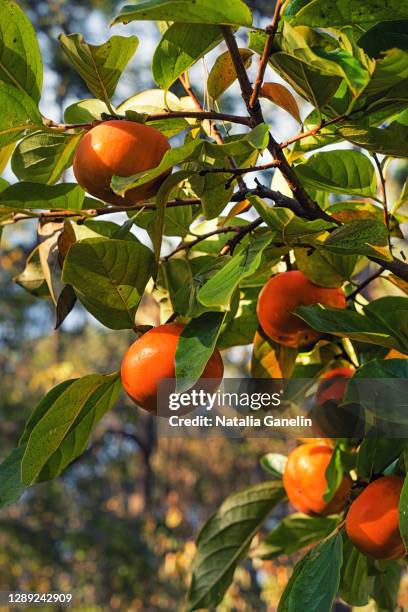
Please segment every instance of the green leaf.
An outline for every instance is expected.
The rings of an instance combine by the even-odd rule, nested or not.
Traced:
[[[112,329],[132,329],[135,324],[135,314],[147,282],[151,275],[153,260],[153,253],[138,241],[103,238],[89,238],[72,245],[64,262],[62,278],[64,282],[73,286],[78,297],[87,310],[103,324]]]
[[[327,537],[337,526],[340,520],[336,517],[312,517],[299,513],[295,513],[284,518],[275,529],[271,531],[254,551],[252,556],[261,558],[265,560],[271,560],[283,555],[290,555]]]
[[[342,337],[347,337],[353,340],[363,342],[374,344],[391,348],[396,348],[397,343],[387,330],[380,331],[377,321],[353,311],[330,308],[326,308],[320,305],[313,305],[311,306],[301,306],[296,310],[296,314],[304,320],[314,329],[323,333],[333,334]]]
[[[298,268],[314,283],[322,286],[335,288],[341,286],[345,280],[349,280],[352,274],[358,258],[358,255],[341,255],[329,252],[324,249],[316,249],[311,253],[309,249],[303,248],[297,248],[294,251]]]
[[[368,127],[345,127],[338,130],[339,134],[348,141],[369,151],[375,152],[386,155],[405,158],[408,150],[408,127],[396,122],[394,122],[384,128]]]
[[[39,247],[37,246],[29,255],[27,258],[24,270],[13,278],[13,281],[22,287],[31,294],[37,297],[50,297],[50,293],[48,287],[41,264],[39,253]]]
[[[387,3],[374,3],[369,0],[365,0],[361,1],[356,4],[347,0],[334,0],[329,3],[325,0],[312,0],[308,2],[302,2],[299,9],[299,0],[292,0],[285,12],[285,17],[294,25],[306,25],[314,27],[341,27],[351,25],[365,25],[382,21],[403,19],[408,17],[408,10],[405,4],[395,0],[388,0]]]
[[[42,121],[40,113],[37,106],[31,97],[23,91],[17,89],[5,83],[0,81],[0,105],[1,109],[0,118],[0,147],[4,147],[8,144],[19,140],[26,130],[40,129],[42,126]]]
[[[64,121],[69,124],[85,123],[89,123],[95,120],[101,120],[102,113],[110,114],[110,110],[103,100],[95,99],[84,99],[69,105],[64,112]]]
[[[280,478],[281,480],[287,461],[287,456],[277,453],[271,453],[271,452],[262,456],[260,460],[260,464],[268,473],[273,475],[276,478]]]
[[[391,259],[388,242],[388,232],[384,223],[375,219],[357,219],[340,227],[330,234],[330,235],[324,243],[324,248],[334,253],[342,255],[347,255],[351,254],[362,255],[375,256],[382,259]]]
[[[165,222],[166,204],[173,189],[181,182],[190,176],[191,172],[187,170],[182,170],[172,174],[162,183],[156,196],[156,209],[154,217],[154,223],[152,228],[151,237],[153,244],[154,252],[156,263],[159,263],[162,240]]]
[[[364,606],[368,603],[372,589],[374,585],[374,577],[368,574],[368,558],[357,549],[348,538],[344,537],[343,546],[343,564],[341,572],[341,577],[339,593],[340,597],[351,606]]]
[[[350,40],[343,31],[337,40],[310,28],[304,26],[296,28],[286,22],[283,27],[282,36],[282,50],[299,59],[320,73],[330,75],[342,77],[355,96],[360,94],[366,87],[376,63],[365,55],[363,50],[354,47]]]
[[[81,76],[94,96],[102,100],[109,106],[109,101],[115,91],[120,76],[137,49],[139,42],[136,36],[127,37],[119,36],[113,36],[106,42],[97,46],[88,44],[81,34],[73,34],[69,35],[61,34],[59,40],[66,57],[69,62]]]
[[[392,20],[379,23],[372,27],[359,38],[358,43],[359,47],[363,48],[371,57],[380,58],[383,52],[395,48],[408,51],[408,20]]]
[[[249,546],[255,534],[268,515],[278,503],[284,499],[285,495],[284,489],[276,482],[265,482],[233,495],[226,499],[220,508],[209,520],[200,532],[197,541],[197,551],[193,564],[193,575],[188,597],[188,611],[204,608],[215,608],[221,601],[232,580],[237,565],[246,554]]]
[[[28,485],[33,483],[54,453],[63,445],[61,465],[65,465],[84,450],[93,422],[99,418],[111,405],[112,399],[117,397],[117,381],[118,375],[106,376],[98,374],[92,374],[72,382],[55,400],[52,404],[48,403],[46,411],[34,426],[29,436],[21,466],[23,482]],[[73,429],[77,431],[67,439],[66,435],[72,433]]]
[[[46,185],[38,183],[26,182],[21,182],[10,185],[0,193],[0,208],[5,207],[19,209],[38,209],[53,210],[58,209],[65,210],[80,211],[83,205],[85,193],[81,187],[75,183],[67,183],[55,185]]]
[[[37,405],[26,422],[24,430],[19,442],[20,446],[26,445],[31,434],[34,428],[55,402],[62,394],[76,379],[72,379],[70,380],[66,380],[52,388],[42,399]]]
[[[277,612],[295,612],[306,610],[310,612],[329,612],[332,608],[333,601],[339,587],[342,562],[342,540],[341,535],[337,535],[323,542],[310,551],[295,567],[293,577],[289,582],[283,594]]]
[[[222,312],[212,312],[208,311],[193,319],[186,325],[179,338],[176,351],[175,360],[175,370],[177,381],[177,392],[179,393],[188,389],[199,379],[204,370],[207,363],[215,349],[218,336],[226,314]]]
[[[0,80],[28,94],[37,104],[41,96],[43,73],[41,54],[33,26],[20,7],[14,0],[1,0],[0,5]]]
[[[364,94],[368,99],[367,104],[379,99],[379,94],[386,99],[395,97],[398,99],[407,100],[407,95],[404,80],[408,79],[408,53],[399,49],[394,48],[383,53],[381,59],[377,60],[375,70]],[[392,91],[395,86],[396,91]]]
[[[158,85],[164,89],[168,89],[178,78],[181,74],[190,68],[196,61],[207,53],[217,45],[222,39],[222,34],[219,26],[199,24],[193,27],[189,24],[179,23],[174,23],[165,32],[153,56],[152,65],[153,78]]]
[[[113,20],[113,24],[123,23],[127,24],[135,20],[157,20],[174,22],[179,23],[188,23],[234,25],[240,25],[250,27],[252,23],[252,16],[250,11],[246,4],[240,0],[229,0],[228,3],[221,3],[216,0],[196,0],[192,2],[184,0],[143,0],[136,5],[130,5],[124,6],[118,16]]]
[[[216,100],[234,83],[237,78],[237,76],[232,58],[228,50],[227,51],[218,56],[209,74],[207,81],[207,90],[210,97]],[[242,48],[238,50],[243,64],[247,70],[251,64],[253,52],[248,49]]]
[[[401,565],[395,561],[376,561],[375,564],[377,571],[375,575],[374,582],[373,596],[377,605],[377,612],[388,612],[392,610],[398,609],[398,596],[401,578]]]
[[[405,447],[407,443],[405,439],[399,439],[395,438],[389,439],[382,437],[367,437],[362,440],[357,457],[357,465],[356,467],[359,477],[369,482],[373,475],[381,473],[398,458]]]
[[[226,265],[203,285],[198,293],[198,299],[202,304],[208,308],[220,307],[228,310],[233,293],[242,280],[255,272],[258,268],[260,264],[263,251],[270,243],[273,237],[270,233],[256,237],[232,256]]]
[[[14,173],[21,181],[29,181],[50,184],[57,182],[60,178],[62,173],[71,165],[76,147],[82,136],[81,134],[43,133],[39,132],[25,137],[18,145],[13,154],[11,162],[11,166]]]
[[[324,75],[313,69],[305,62],[285,52],[280,51],[273,53],[269,61],[273,69],[301,96],[313,104],[317,109],[321,109],[328,103],[335,93],[342,79],[338,76]],[[249,37],[248,46],[259,54],[262,55],[266,39],[266,34],[256,31],[251,31]]]
[[[26,487],[26,486],[21,479],[21,463],[25,449],[24,445],[14,449],[3,461],[0,465],[0,509],[2,509],[9,505],[14,503],[20,498]]]
[[[50,480],[56,477],[75,459],[81,455],[87,448],[92,431],[97,423],[116,403],[122,390],[121,381],[117,373],[103,377],[104,380],[96,391],[83,406],[75,420],[72,424],[68,433],[57,449],[50,457],[42,469],[38,477],[38,481]],[[51,410],[55,409],[51,406]]]
[[[119,195],[124,195],[128,190],[146,183],[166,172],[176,165],[189,161],[197,161],[202,157],[222,159],[229,156],[248,155],[257,150],[261,152],[265,149],[268,143],[269,127],[265,124],[260,124],[248,133],[238,139],[223,145],[214,144],[203,140],[198,139],[190,142],[180,147],[171,149],[165,153],[160,164],[156,168],[128,177],[123,177],[113,176],[111,183],[112,190]]]
[[[327,484],[326,490],[323,497],[326,503],[329,503],[334,497],[343,479],[345,469],[344,471],[342,460],[342,452],[340,447],[337,444],[333,452],[325,473],[325,476]]]
[[[400,532],[405,544],[405,545],[408,550],[408,476],[406,476],[401,494],[400,500],[399,513],[399,524]]]
[[[348,150],[321,152],[313,155],[304,163],[296,166],[296,173],[301,181],[307,186],[320,190],[345,194],[356,194],[362,196],[370,196],[375,195],[377,186],[374,166],[368,158],[360,152]]]

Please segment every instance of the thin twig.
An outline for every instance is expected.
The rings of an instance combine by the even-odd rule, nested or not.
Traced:
[[[64,210],[56,211],[57,210],[37,213],[36,212],[18,213],[14,214],[11,219],[0,224],[6,225],[30,219],[42,219],[79,218],[90,218],[123,212],[133,212],[141,209],[148,210],[156,210],[156,204],[151,203],[147,203],[136,207],[119,207],[119,206],[96,209],[88,209],[77,211]],[[200,205],[202,200],[194,198],[182,200],[172,200],[167,203],[165,207],[177,207],[191,205]]]
[[[224,227],[221,227],[201,235],[200,235],[194,240],[187,242],[183,242],[164,258],[166,261],[172,257],[172,256],[181,251],[184,250],[188,251],[193,247],[206,239],[216,235],[234,232],[238,232],[242,229],[240,227],[232,226],[228,226]]]
[[[348,119],[349,115],[344,114],[333,118],[329,120],[322,120],[320,124],[309,130],[305,131],[299,133],[293,137],[286,140],[280,143],[280,148],[283,149],[294,143],[310,136],[313,136],[317,134],[324,128],[333,124],[339,123],[347,119]]]
[[[267,65],[272,52],[274,38],[277,31],[283,4],[283,0],[276,0],[274,13],[271,24],[266,30],[268,34],[258,68],[258,71],[254,87],[249,102],[250,108],[253,108],[258,99],[263,82]]]
[[[229,174],[227,173],[233,174],[236,176],[242,175],[248,173],[262,171],[269,169],[274,168],[280,165],[280,162],[276,161],[273,161],[266,164],[255,166],[248,167],[244,168],[207,168],[199,171],[199,176],[204,176],[208,174],[218,173]]]
[[[224,256],[228,254],[228,253],[233,254],[235,248],[242,240],[246,235],[250,233],[260,225],[264,220],[260,217],[259,217],[247,225],[240,228],[234,236],[229,239],[220,251],[220,255]]]
[[[381,266],[378,270],[368,277],[357,286],[355,290],[354,290],[348,295],[346,299],[348,300],[352,300],[360,293],[372,282],[381,276],[381,274],[385,271],[385,267]]]

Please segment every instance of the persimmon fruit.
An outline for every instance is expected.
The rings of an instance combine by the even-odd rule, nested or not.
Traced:
[[[74,174],[79,184],[90,194],[112,204],[122,206],[131,206],[139,202],[147,200],[156,194],[161,184],[170,171],[149,182],[130,190],[122,197],[114,193],[111,188],[111,180],[113,175],[127,177],[153,168],[159,165],[164,155],[170,147],[167,138],[156,129],[147,125],[125,120],[110,120],[99,124],[87,132],[80,141],[75,153],[73,165]]]
[[[353,402],[339,407],[344,397],[345,391],[350,378],[355,374],[355,369],[351,367],[340,367],[327,371],[321,378],[318,385],[315,404],[312,410],[313,430],[317,435],[323,437],[327,436],[332,437],[360,437],[364,429],[363,411],[360,404]]]
[[[339,367],[328,371],[323,374],[320,379],[316,394],[316,400],[318,405],[322,405],[329,401],[338,404],[342,401],[348,381],[355,373],[355,369],[350,367]]]
[[[294,270],[280,273],[270,279],[262,289],[258,299],[257,311],[259,323],[267,336],[277,343],[291,347],[298,347],[305,346],[318,339],[321,334],[313,329],[305,322],[293,313],[299,306],[306,306],[319,303],[325,306],[344,309],[346,305],[345,295],[342,287],[334,288],[320,287],[311,282],[301,271]]]
[[[126,352],[121,365],[121,377],[123,386],[128,395],[140,406],[152,413],[157,414],[157,395],[159,384],[162,379],[175,377],[175,353],[180,336],[185,326],[176,322],[161,325],[151,329],[135,341]],[[199,382],[205,379],[209,379],[208,385],[204,385],[207,392],[214,392],[218,387],[223,375],[224,368],[222,359],[219,351],[215,350],[206,365]]]
[[[366,555],[376,559],[393,560],[401,558],[407,553],[399,529],[399,504],[404,478],[397,476],[383,476],[369,484],[355,500],[351,505],[346,518],[346,531],[349,538],[358,549]]]
[[[345,475],[333,499],[329,502],[324,501],[324,496],[327,487],[326,470],[330,462],[334,450],[326,443],[320,441],[300,445],[290,453],[286,464],[283,476],[283,484],[290,503],[299,511],[311,515],[315,514],[325,516],[340,512],[345,506],[351,486],[351,480],[348,475]]]

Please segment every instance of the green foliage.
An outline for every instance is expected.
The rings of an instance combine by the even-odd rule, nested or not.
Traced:
[[[179,76],[213,48],[222,40],[222,34],[219,26],[197,24],[193,29],[190,24],[180,23],[173,23],[165,32],[155,52],[152,62],[152,72],[156,83],[162,88],[167,89],[177,80]]]
[[[136,5],[131,5],[125,6],[114,20],[112,24],[121,23],[128,23],[135,20],[152,20],[173,21],[177,23],[198,23],[251,26],[252,22],[252,16],[246,4],[240,0],[231,0],[225,5],[220,3],[215,0],[197,0],[193,3],[182,1],[184,0],[144,0]]]
[[[196,318],[194,318],[187,324],[180,337],[177,347],[175,359],[175,369],[177,381],[177,391],[180,392],[184,391],[191,387],[199,378],[203,372],[205,367],[215,348],[220,329],[225,317],[225,313],[208,311]]]
[[[193,575],[188,597],[188,610],[195,610],[205,607],[214,607],[220,602],[231,581],[238,562],[245,554],[257,530],[266,517],[284,497],[284,492],[279,483],[270,482],[258,485],[229,497],[201,530],[197,542],[198,548],[193,567]]]
[[[118,375],[105,376],[94,374],[72,382],[69,386],[58,387],[58,396],[40,404],[38,408],[40,415],[34,414],[31,421],[32,430],[26,431],[28,438],[21,465],[23,483],[31,485],[41,474],[44,469],[48,470],[51,477],[59,474],[62,469],[85,450],[92,427],[117,400],[121,387]]]
[[[299,609],[317,612],[324,610],[330,610],[340,583],[340,574],[342,563],[342,536],[338,534],[322,542],[314,548],[296,565],[291,578],[284,592],[278,608],[279,612],[294,612]]]
[[[100,238],[89,238],[75,243],[70,249],[64,263],[63,274],[63,281],[73,286],[78,297],[90,312],[101,322],[112,329],[123,329],[135,327],[135,314],[147,282],[151,275],[153,255],[149,249],[137,241]]]
[[[11,162],[11,166],[14,173],[20,180],[24,181],[50,184],[54,184],[60,179],[62,174],[72,163],[74,153],[77,146],[82,135],[78,134],[69,135],[56,133],[51,133],[39,132],[34,134],[30,134],[20,141],[13,154]]]
[[[43,75],[43,68],[40,49],[33,26],[18,4],[12,0],[1,0],[0,5],[0,80],[29,95],[38,104],[41,95]],[[3,103],[2,99],[1,104],[4,113]]]
[[[253,553],[254,556],[267,560],[271,560],[283,555],[290,555],[327,537],[335,530],[340,520],[336,517],[310,517],[306,515],[298,513],[294,513],[284,518],[275,529],[268,533],[259,546]]]
[[[69,35],[61,34],[59,38],[63,50],[69,62],[78,72],[84,80],[90,91],[110,108],[110,99],[114,93],[121,74],[137,49],[139,42],[136,36],[128,37],[114,36],[105,43],[97,46],[88,44],[80,34],[73,34]]]
[[[326,474],[326,501],[332,500],[345,474],[355,477],[352,495],[381,474],[407,474],[406,412],[400,385],[408,378],[408,360],[384,358],[391,347],[408,355],[408,275],[403,248],[406,197],[404,160],[407,154],[408,12],[404,2],[293,0],[286,4],[273,37],[268,63],[288,104],[280,104],[301,124],[305,109],[308,114],[298,134],[281,125],[284,141],[279,145],[251,85],[265,66],[245,74],[251,62],[266,61],[265,45],[272,29],[254,28],[240,48],[234,37],[240,26],[252,28],[252,13],[242,0],[144,0],[121,9],[112,24],[155,20],[162,35],[152,58],[152,75],[159,88],[139,91],[137,74],[126,100],[111,105],[119,80],[139,45],[137,36],[113,36],[101,45],[89,45],[81,34],[61,34],[59,47],[95,98],[79,100],[64,80],[59,99],[67,126],[46,118],[45,97],[38,111],[42,87],[42,61],[33,26],[14,0],[0,0],[0,171],[9,163],[19,182],[0,180],[0,229],[7,226],[3,273],[15,281],[11,303],[26,290],[26,299],[41,298],[47,324],[53,317],[59,328],[78,300],[86,311],[108,329],[144,332],[144,322],[177,320],[185,324],[176,349],[175,368],[178,392],[191,388],[201,376],[214,350],[252,345],[252,378],[294,378],[312,403],[320,374],[349,361],[357,368],[337,409],[353,404],[363,413],[366,438],[337,440]],[[395,609],[401,564],[372,560],[360,553],[343,532],[344,511],[334,518],[285,513],[249,555],[253,558],[270,560],[316,545],[296,565],[277,608],[281,612],[329,612],[337,595],[352,606],[364,606],[373,598],[379,611]],[[0,509],[16,502],[28,486],[57,478],[88,449],[97,423],[117,403],[121,389],[120,374],[89,374],[98,358],[86,346],[84,372],[68,372],[60,385],[61,375],[53,373],[42,388],[52,387],[30,415],[17,445],[0,466]],[[204,526],[198,538],[188,602],[188,610],[230,605],[228,589],[254,538],[276,505],[287,500],[281,481],[286,460],[274,444],[262,449],[260,463],[272,479],[230,496]],[[176,141],[157,166],[128,176],[113,176],[111,187],[119,195],[159,178],[162,182],[152,200],[129,209],[121,224],[90,217],[124,211],[88,197],[79,185],[64,180],[84,131],[112,116],[150,125]],[[323,336],[308,347],[288,347],[269,340],[258,326],[257,297],[270,276],[285,270],[298,269],[319,287],[343,287],[348,297],[346,310],[315,304],[299,307],[294,313]],[[124,423],[123,439],[142,450],[143,469],[149,477],[154,443],[153,418],[138,415],[135,428],[130,427],[121,402],[113,423]],[[176,551],[183,518],[173,530],[171,494],[162,505],[171,515],[160,520],[148,505],[148,484],[143,483],[150,523],[145,536],[157,531],[154,554],[164,556],[163,533]],[[18,221],[40,217],[39,242],[24,249],[10,233]],[[215,48],[217,57],[203,86],[192,82],[188,71]],[[408,487],[406,477],[399,508],[400,533],[408,546]],[[8,329],[34,337],[7,319],[17,315],[9,308],[0,318],[0,352]],[[388,295],[382,278],[372,287],[368,263],[382,266],[380,277],[387,275],[398,295]],[[238,76],[243,117],[229,114],[239,106],[226,93]],[[112,486],[112,499],[102,498],[97,511],[115,507],[119,516],[118,493]],[[172,610],[174,599],[156,599],[153,606]],[[290,407],[300,407],[297,394],[284,396]],[[235,373],[238,351],[225,361]],[[314,107],[308,110],[291,94],[292,90]],[[125,348],[122,344],[113,357],[118,368]],[[120,343],[120,334],[105,334],[104,339]],[[138,240],[145,230],[152,249]],[[402,438],[385,437],[388,426]],[[132,473],[130,490],[139,492]],[[25,382],[23,395],[31,396],[31,388]],[[259,599],[248,604],[248,610],[258,608]],[[110,599],[108,607],[127,606]],[[13,368],[14,354],[3,360]],[[87,555],[87,545],[81,542],[80,554]],[[240,472],[242,455],[233,467]],[[187,568],[191,560],[173,565]],[[116,579],[128,572],[119,567]],[[216,48],[225,39],[228,47]]]

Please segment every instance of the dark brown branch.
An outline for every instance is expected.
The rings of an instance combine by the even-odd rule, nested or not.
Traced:
[[[313,219],[320,218],[328,220],[328,216],[309,195],[299,180],[294,169],[289,164],[280,146],[270,132],[269,137],[268,150],[271,154],[274,161],[279,162],[279,169],[291,190],[295,198],[301,205],[308,217]],[[250,101],[253,90],[240,54],[238,46],[235,38],[230,27],[224,25],[222,29],[225,40],[232,59],[241,89],[242,97],[247,107],[248,112],[251,118],[253,126],[258,125],[264,122],[262,111],[258,99],[251,108]]]
[[[250,126],[250,118],[226,113],[220,113],[213,111],[204,111],[200,105],[198,111],[168,111],[161,113],[149,115],[145,118],[145,123],[161,120],[176,118],[192,118],[201,121],[209,120],[218,121],[227,121],[227,122]],[[72,124],[58,123],[44,117],[43,122],[45,127],[58,131],[66,131],[79,129],[89,130],[108,119],[97,120],[86,123],[74,123]],[[125,120],[125,116],[116,116],[115,119],[121,120]]]
[[[328,120],[323,119],[319,125],[314,127],[309,130],[305,131],[299,133],[293,137],[286,140],[280,143],[280,148],[283,149],[294,143],[310,136],[313,136],[319,133],[322,129],[326,127],[343,121],[349,118],[347,114],[343,114]]]
[[[204,176],[208,174],[219,173],[227,174],[229,173],[237,176],[253,172],[262,171],[269,169],[274,168],[280,165],[280,162],[273,161],[266,164],[255,166],[248,167],[244,168],[207,168],[199,171],[199,176]]]
[[[235,247],[241,242],[244,237],[250,233],[260,225],[264,220],[260,217],[259,217],[247,225],[240,228],[233,237],[230,238],[223,247],[219,254],[223,256],[229,254],[227,253],[233,254]]]
[[[381,267],[363,281],[348,295],[346,299],[348,300],[352,300],[360,293],[372,282],[381,276],[381,275],[385,270],[384,266],[379,266]]]
[[[255,83],[249,102],[250,109],[254,107],[258,99],[263,82],[267,65],[272,52],[273,42],[278,26],[281,14],[283,4],[283,0],[276,0],[274,13],[271,24],[266,30],[268,35],[265,44],[258,68],[258,71]]]
[[[49,211],[37,213],[33,212],[21,213],[17,213],[8,221],[1,224],[2,225],[10,224],[29,219],[52,219],[75,218],[79,218],[84,219],[122,212],[128,212],[137,211],[142,209],[147,210],[156,210],[156,204],[150,203],[146,203],[135,207],[119,207],[119,206],[96,209],[89,209],[77,211],[64,210],[58,211]],[[172,200],[166,203],[166,207],[175,207],[191,205],[200,205],[202,200],[194,198],[182,200]]]
[[[164,258],[166,261],[172,257],[172,256],[181,251],[184,250],[188,251],[193,247],[206,239],[216,235],[235,232],[238,232],[242,229],[234,226],[226,226],[224,227],[220,227],[199,236],[195,239],[191,241],[187,242],[183,242]]]

